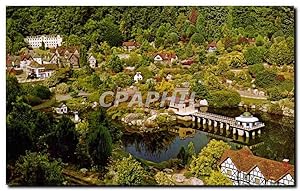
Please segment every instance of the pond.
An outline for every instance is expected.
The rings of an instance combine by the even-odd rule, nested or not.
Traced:
[[[123,132],[122,141],[126,151],[137,157],[156,162],[161,162],[172,158],[176,158],[182,146],[186,148],[189,142],[193,142],[197,153],[212,139],[222,140],[230,144],[233,149],[238,149],[245,145],[249,146],[255,155],[279,161],[285,159],[289,159],[292,164],[294,164],[295,154],[295,135],[294,118],[284,117],[285,116],[271,115],[266,113],[251,111],[253,115],[259,118],[266,125],[262,132],[262,134],[254,139],[248,139],[231,135],[226,136],[213,133],[207,129],[193,130],[193,122],[183,123],[178,121],[176,127],[181,130],[177,133],[168,131],[164,131],[153,133],[143,133],[145,134],[137,133]],[[241,115],[244,111],[243,109],[237,108],[235,109],[229,109],[223,110],[209,109],[209,112],[219,114],[230,117],[235,117]]]

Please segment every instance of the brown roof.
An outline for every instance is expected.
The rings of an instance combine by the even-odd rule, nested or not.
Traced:
[[[268,180],[272,180],[277,181],[287,174],[290,173],[293,178],[294,176],[294,166],[285,162],[280,162],[268,159],[261,157],[255,156],[248,147],[243,147],[242,149],[238,150],[231,150],[229,149],[224,152],[219,163],[219,165],[223,163],[227,158],[230,158],[233,162],[238,170],[241,171],[249,173],[249,172],[257,166],[260,170],[265,178]]]
[[[134,41],[126,41],[128,42],[123,42],[123,44],[122,45],[127,47],[131,46],[135,46],[138,47],[139,45],[140,44]]]
[[[181,63],[183,65],[190,65],[194,63],[194,60],[192,59],[185,59],[187,60],[182,60]]]
[[[171,60],[172,58],[175,59],[176,58],[176,54],[174,53],[157,53],[157,55],[156,53],[154,57],[156,57],[158,55],[164,60]]]
[[[54,70],[58,69],[58,68],[57,64],[43,64],[43,66],[44,66],[46,70]]]
[[[44,68],[44,65],[42,65],[38,63],[35,61],[31,61],[31,63],[29,65],[30,67],[35,68]]]
[[[213,47],[211,48],[217,47],[217,43],[216,42],[212,42],[208,44],[207,48]]]
[[[79,54],[79,47],[75,46],[70,46],[72,47],[58,47],[55,49],[56,48],[51,48],[50,51],[51,53],[55,53],[56,51],[58,52],[60,56],[64,56],[67,51],[71,54],[71,53],[75,53],[76,49],[77,50]]]

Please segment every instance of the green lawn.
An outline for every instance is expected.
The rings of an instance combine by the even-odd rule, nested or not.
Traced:
[[[241,101],[245,103],[243,104],[249,105],[251,104],[260,105],[271,102],[268,100],[261,99],[249,98],[241,97]]]

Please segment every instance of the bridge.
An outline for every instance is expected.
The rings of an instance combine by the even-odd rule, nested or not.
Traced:
[[[237,120],[237,119],[220,115],[207,112],[202,112],[198,111],[188,115],[192,117],[192,121],[194,121],[201,124],[202,123],[203,125],[208,124],[209,126],[213,126],[217,128],[223,129],[223,128],[227,130],[228,131],[232,131],[232,134],[242,136],[250,137],[251,134],[253,138],[256,134],[261,134],[261,130],[265,125],[264,123],[260,122],[259,122],[257,118],[252,116],[252,115],[245,116],[241,115],[240,117],[240,121]],[[181,115],[178,112],[177,115]]]

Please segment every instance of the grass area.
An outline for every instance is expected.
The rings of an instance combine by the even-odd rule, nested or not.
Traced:
[[[248,105],[252,104],[259,105],[265,104],[271,102],[268,100],[261,99],[249,98],[241,97],[241,101],[245,103],[244,104]]]
[[[33,107],[31,108],[34,110],[39,110],[43,109],[48,108],[55,104],[56,102],[55,96],[52,96],[51,99],[44,102],[40,104]]]

